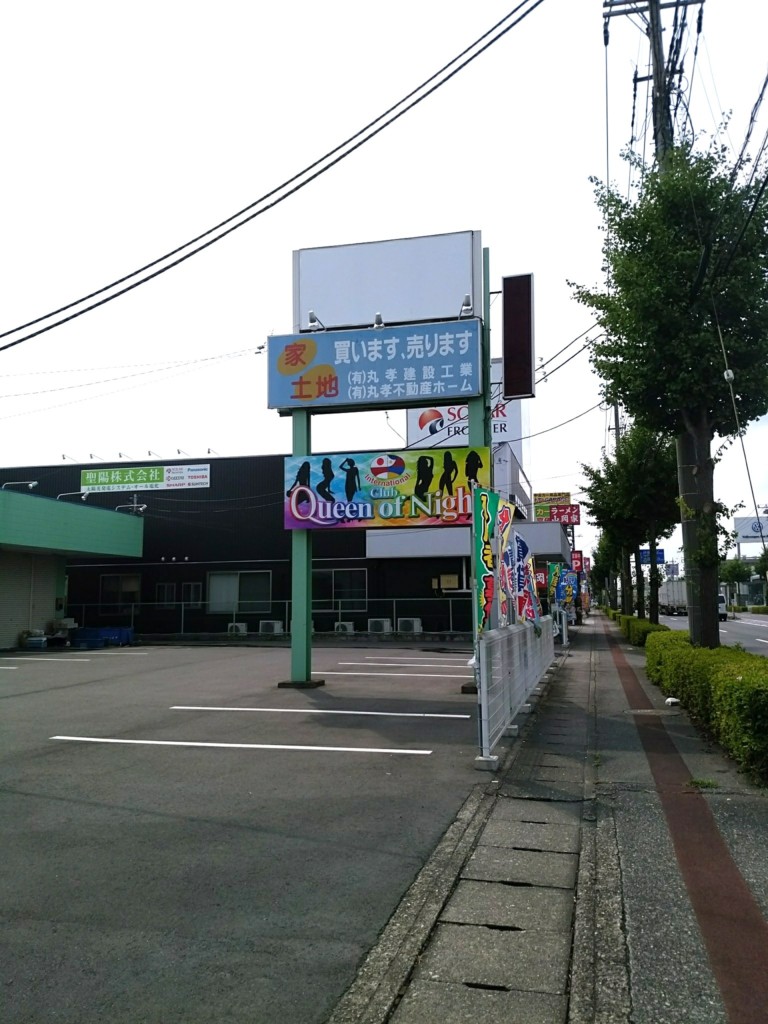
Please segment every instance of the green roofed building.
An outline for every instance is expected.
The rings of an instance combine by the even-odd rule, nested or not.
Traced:
[[[66,604],[66,562],[74,556],[90,557],[103,555],[140,558],[143,551],[143,521],[139,516],[88,506],[77,500],[62,500],[3,488],[0,492],[0,648],[17,647],[22,632],[40,630],[50,633],[63,615]]]

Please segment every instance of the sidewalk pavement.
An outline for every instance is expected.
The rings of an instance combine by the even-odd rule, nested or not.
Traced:
[[[512,741],[497,778],[480,783],[411,887],[331,1017],[328,1024],[606,1024],[760,1024],[768,1021],[768,791],[751,784],[720,751],[699,734],[679,707],[670,708],[644,675],[644,651],[627,646],[614,625],[598,612],[571,633],[571,647],[560,654],[519,740]]]

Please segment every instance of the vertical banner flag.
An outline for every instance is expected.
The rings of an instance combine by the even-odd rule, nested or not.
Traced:
[[[498,583],[499,613],[499,625],[503,626],[509,624],[512,618],[512,603],[514,599],[514,554],[511,542],[511,526],[516,506],[500,498],[497,517],[497,528],[498,556],[497,561]]]
[[[528,618],[532,618],[530,607],[530,594],[526,586],[526,564],[530,549],[522,536],[515,531],[514,540],[515,575],[516,608],[518,621],[523,621]]]
[[[473,493],[473,503],[474,557],[477,588],[477,626],[478,634],[485,628],[489,620],[493,602],[495,581],[493,565],[493,552],[491,540],[496,522],[499,499],[499,494],[475,485]]]
[[[534,625],[534,629],[537,636],[541,636],[541,629],[540,620],[542,611],[535,582],[535,571],[533,557],[529,556],[526,562],[526,588],[530,598],[529,606],[530,610],[530,618],[532,618]]]
[[[571,570],[567,570],[561,573],[556,590],[556,597],[559,603],[568,608],[573,606],[577,592],[578,586],[578,574]]]
[[[555,601],[557,589],[559,583],[562,567],[560,563],[548,563],[548,575],[547,590],[549,602],[552,603]]]

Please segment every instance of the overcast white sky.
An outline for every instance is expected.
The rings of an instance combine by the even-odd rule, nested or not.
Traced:
[[[590,315],[573,301],[566,279],[592,284],[601,281],[601,238],[590,175],[609,176],[625,189],[630,177],[618,154],[630,139],[634,66],[646,74],[649,48],[638,18],[612,18],[607,83],[610,130],[606,147],[606,82],[601,0],[545,0],[529,17],[424,102],[302,191],[175,269],[88,314],[0,354],[0,466],[130,458],[224,455],[290,451],[290,423],[266,408],[266,361],[253,353],[269,334],[292,330],[291,256],[293,249],[473,229],[490,250],[492,290],[504,275],[532,272],[535,278],[537,356],[555,367],[582,344],[551,358],[591,324]],[[5,5],[0,24],[1,124],[5,154],[0,209],[3,332],[32,320],[133,271],[244,208],[357,131],[478,38],[512,9],[512,1],[392,0],[382,6],[342,0],[271,5],[253,2],[46,1]],[[767,68],[768,6],[765,0],[705,0],[702,37],[690,99],[695,130],[712,132],[724,110],[734,111],[728,135],[737,151]],[[529,417],[532,441],[527,472],[535,491],[580,490],[579,462],[598,464],[613,414],[599,408],[557,430],[548,430],[599,402],[599,384],[583,352],[539,386]],[[314,450],[381,448],[400,445],[383,412],[313,419]],[[745,464],[738,444],[716,470],[716,492],[727,504],[749,499]],[[767,421],[751,427],[746,442],[758,503],[768,503]],[[492,354],[500,354],[500,301],[492,313]],[[646,89],[639,86],[636,134],[641,135],[646,114]],[[597,533],[583,525],[576,538],[588,553]],[[690,77],[695,36],[692,30],[685,68]],[[754,134],[759,141],[768,123],[766,109]],[[404,435],[404,412],[389,420]]]

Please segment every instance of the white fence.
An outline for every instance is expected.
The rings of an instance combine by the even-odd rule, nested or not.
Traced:
[[[477,767],[494,769],[499,759],[491,753],[554,660],[554,640],[552,619],[548,616],[540,619],[541,629],[538,637],[532,623],[507,626],[481,634],[478,651],[479,673],[478,687],[480,720],[480,755],[477,759]]]

